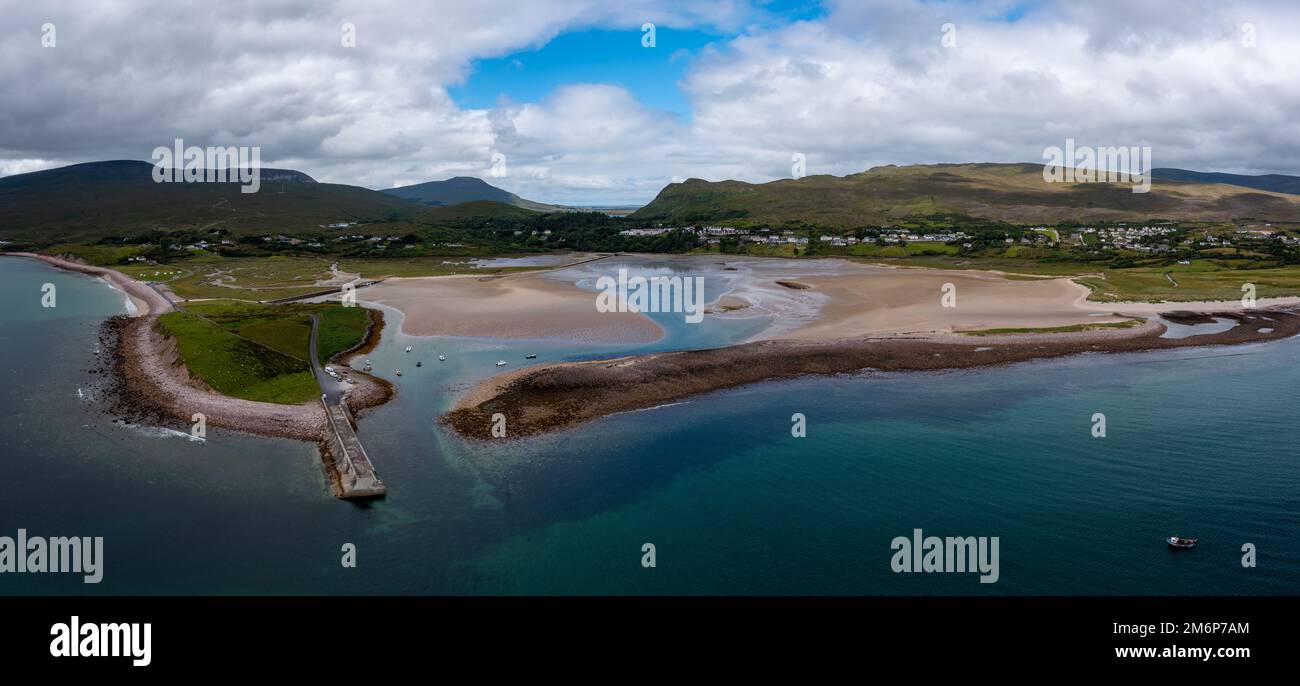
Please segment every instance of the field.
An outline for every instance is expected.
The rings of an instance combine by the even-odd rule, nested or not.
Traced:
[[[183,269],[186,274],[167,283],[170,290],[178,296],[187,300],[208,299],[235,299],[255,302],[271,300],[329,290],[328,286],[318,286],[317,282],[331,278],[330,261],[324,258],[271,256],[270,257],[186,259],[164,266],[164,269]]]
[[[1140,319],[1131,319],[1125,321],[1070,325],[1066,326],[1031,328],[1001,328],[966,331],[960,332],[966,335],[977,336],[984,336],[1010,334],[1058,333],[1068,333],[1112,329],[1123,329],[1132,328],[1143,323]]]
[[[1253,269],[1227,269],[1205,270],[1194,264],[1153,269],[1143,268],[1104,271],[1104,276],[1083,277],[1076,280],[1094,290],[1089,299],[1101,301],[1131,300],[1160,301],[1238,300],[1242,297],[1244,284],[1254,284],[1257,297],[1276,297],[1300,294],[1300,266]],[[1174,283],[1166,277],[1166,273],[1173,277]]]
[[[318,313],[320,317],[320,325],[317,344],[320,364],[325,364],[334,355],[354,347],[363,341],[370,322],[370,313],[366,308],[319,304],[320,305],[300,305],[292,306],[303,308]]]
[[[892,245],[880,246],[873,243],[860,243],[849,248],[849,255],[857,257],[880,257],[897,258],[917,256],[929,254],[958,254],[959,247],[940,242],[917,241],[903,245]]]
[[[1239,300],[1242,296],[1242,286],[1247,283],[1255,285],[1257,297],[1300,296],[1300,265],[1247,269],[1229,268],[1207,260],[1191,260],[1192,264],[1114,269],[1093,263],[1061,260],[1002,258],[965,258],[920,256],[905,259],[863,258],[863,262],[896,266],[956,269],[996,270],[1013,279],[1069,276],[1092,290],[1089,300],[1105,302],[1124,301],[1164,301]],[[1167,272],[1173,277],[1173,283],[1166,276]]]
[[[184,312],[166,313],[160,318],[168,333],[176,338],[182,356],[191,371],[221,393],[245,399],[290,404],[305,402],[319,396],[319,390],[309,366],[310,313],[319,315],[318,352],[322,364],[335,354],[359,344],[363,339],[369,323],[369,310],[322,304],[297,304],[274,306],[224,300],[191,303]]]
[[[474,258],[456,257],[416,257],[414,258],[340,258],[338,264],[339,270],[350,273],[360,273],[366,278],[413,277],[450,275],[455,274],[480,274],[487,275],[536,270],[540,267],[478,268],[469,261]]]
[[[332,258],[303,256],[227,257],[200,255],[158,265],[150,264],[108,265],[137,279],[164,283],[178,297],[188,301],[221,300],[238,300],[255,303],[336,290],[340,286],[322,284],[334,278],[331,266],[346,274],[360,274],[362,279],[370,279],[476,273],[487,275],[536,269],[532,267],[478,268],[462,257],[371,258]]]
[[[160,316],[160,321],[166,332],[176,340],[181,355],[190,371],[219,393],[249,400],[288,404],[302,403],[319,396],[319,390],[306,362],[276,351],[228,331],[212,321],[188,312],[172,312]]]

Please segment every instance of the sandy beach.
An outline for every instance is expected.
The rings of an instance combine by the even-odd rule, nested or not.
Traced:
[[[364,300],[394,307],[403,313],[401,333],[418,336],[477,336],[522,339],[561,338],[580,342],[637,344],[658,340],[664,333],[659,326],[644,316],[633,313],[603,313],[596,310],[596,293],[583,290],[572,284],[546,277],[540,271],[496,276],[461,275],[433,277],[392,278],[365,290],[361,296]]]

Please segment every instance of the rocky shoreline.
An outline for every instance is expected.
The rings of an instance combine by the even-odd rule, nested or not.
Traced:
[[[439,419],[464,437],[489,439],[493,413],[506,415],[511,437],[518,438],[562,429],[610,414],[653,407],[700,394],[761,382],[813,375],[847,374],[866,370],[891,371],[932,371],[983,367],[1087,353],[1137,352],[1188,347],[1230,345],[1283,339],[1300,334],[1300,313],[1293,309],[1264,310],[1166,314],[1169,321],[1194,323],[1208,317],[1231,319],[1238,324],[1225,332],[1177,338],[1161,338],[1167,327],[1152,319],[1134,328],[1063,333],[1034,333],[981,336],[939,335],[869,337],[827,341],[771,340],[706,350],[659,353],[602,360],[555,364],[517,371],[485,380]]]
[[[119,316],[105,321],[105,353],[109,356],[116,385],[114,408],[131,421],[146,420],[180,423],[188,430],[196,413],[202,414],[207,425],[225,428],[262,436],[320,442],[325,435],[326,416],[318,401],[297,405],[283,405],[244,400],[219,394],[191,374],[181,359],[174,341],[161,332],[156,316],[134,317]]]

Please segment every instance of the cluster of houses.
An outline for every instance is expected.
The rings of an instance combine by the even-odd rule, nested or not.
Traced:
[[[1236,233],[1245,237],[1264,240],[1275,239],[1280,240],[1284,245],[1293,246],[1300,245],[1300,238],[1287,232],[1270,228],[1244,227],[1240,227],[1236,229]],[[1270,227],[1270,224],[1264,224],[1265,227]]]
[[[808,245],[810,238],[796,234],[794,230],[749,229],[721,226],[663,227],[631,229],[618,232],[625,236],[655,236],[674,231],[682,231],[702,237],[707,244],[718,245],[724,237],[733,238],[742,242],[775,245],[787,244],[794,245]],[[834,246],[844,247],[881,240],[887,243],[915,242],[919,241],[952,242],[971,238],[961,231],[943,231],[919,234],[911,231],[884,228],[871,237],[858,238],[852,235],[845,236],[824,234],[818,236],[818,241]]]
[[[1300,239],[1284,231],[1255,228],[1237,228],[1234,234],[1228,235],[1207,229],[1196,231],[1179,241],[1175,241],[1179,228],[1171,223],[1154,225],[1105,227],[1101,228],[1086,227],[1071,235],[1071,240],[1080,245],[1087,244],[1086,235],[1096,236],[1097,248],[1112,250],[1128,250],[1150,253],[1162,253],[1175,252],[1178,248],[1205,249],[1236,247],[1236,243],[1275,239],[1289,246],[1300,245]]]
[[[880,230],[874,239],[863,239],[867,240],[878,240],[885,243],[932,242],[953,243],[970,239],[969,235],[960,231],[951,231],[947,230],[929,233],[917,233],[886,228]],[[854,244],[847,238],[843,240],[849,241],[849,245]],[[827,240],[824,236],[821,240]]]
[[[1144,225],[1140,227],[1123,225],[1112,227],[1084,227],[1071,237],[1077,236],[1079,244],[1085,244],[1087,235],[1095,235],[1099,247],[1106,249],[1122,249],[1156,253],[1173,251],[1174,247],[1170,245],[1169,238],[1178,231],[1178,227],[1171,225]]]
[[[275,242],[294,246],[305,245],[306,247],[319,248],[324,246],[318,241],[306,241],[302,239],[281,235],[273,237],[269,236],[262,237],[262,241],[266,243]]]

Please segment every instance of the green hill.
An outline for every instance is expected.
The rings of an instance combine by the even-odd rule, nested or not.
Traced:
[[[0,238],[48,243],[91,240],[158,229],[169,230],[220,227],[229,229],[233,235],[318,230],[321,225],[342,222],[393,222],[408,220],[424,210],[420,205],[386,194],[354,186],[317,183],[310,176],[290,170],[262,169],[260,191],[242,194],[239,183],[155,183],[152,178],[153,164],[139,161],[113,161],[81,164],[0,178]]]
[[[666,186],[652,202],[631,215],[635,219],[683,223],[714,221],[774,225],[796,222],[842,227],[889,224],[906,217],[954,213],[976,218],[1021,223],[1053,223],[1066,220],[1097,221],[1135,221],[1157,218],[1203,221],[1226,221],[1245,218],[1287,222],[1300,221],[1300,196],[1219,183],[1155,180],[1148,193],[1133,193],[1127,184],[1044,182],[1041,164],[941,164],[898,167],[890,165],[843,177],[815,176],[756,184],[734,181],[711,182],[695,179]]]
[[[447,206],[476,201],[490,201],[541,212],[561,211],[561,207],[527,200],[509,192],[491,185],[476,177],[454,177],[446,180],[429,182],[385,190],[384,193],[422,204],[441,206]]]
[[[542,214],[535,211],[492,200],[477,200],[432,208],[416,217],[416,221],[426,224],[440,224],[468,219],[487,218],[502,218],[521,219]]]

